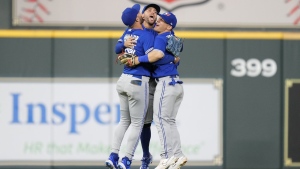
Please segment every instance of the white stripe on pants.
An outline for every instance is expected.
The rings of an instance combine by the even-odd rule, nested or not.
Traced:
[[[154,114],[153,118],[158,131],[159,136],[162,149],[161,152],[161,158],[169,158],[174,155],[177,157],[183,156],[181,149],[181,145],[180,136],[176,124],[176,117],[181,103],[184,95],[183,87],[182,84],[177,83],[174,85],[168,85],[173,79],[169,77],[163,77],[158,80],[154,97]],[[177,77],[173,78],[176,82],[180,79]]]

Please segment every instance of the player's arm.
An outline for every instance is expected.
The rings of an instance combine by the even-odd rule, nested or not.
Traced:
[[[152,50],[155,48],[153,47],[155,43],[155,38],[152,33],[146,32],[145,32],[141,38],[139,38],[143,40],[143,48],[146,54],[146,55],[141,56],[134,58],[135,65],[136,64],[138,64],[143,61],[139,61],[141,57],[141,59],[143,59],[148,60],[143,62],[151,63],[154,62],[158,60],[164,56],[164,53],[158,50]],[[149,56],[149,60],[148,58]]]
[[[117,55],[118,54],[122,53],[125,48],[133,48],[136,44],[136,42],[134,38],[133,37],[129,37],[131,38],[126,39],[125,43],[124,41],[118,41],[118,42],[115,47],[115,51]]]
[[[174,57],[170,55],[166,55],[166,56],[164,54],[162,51],[155,49],[153,50],[149,53],[145,55],[133,58],[135,59],[134,61],[135,65],[139,64],[140,63],[152,63],[157,61],[164,57],[164,55],[167,59],[166,60],[166,62],[173,62],[175,64],[179,64],[180,58],[181,57]]]
[[[122,53],[123,51],[126,47],[125,45],[124,47],[124,41],[123,40],[126,33],[128,29],[129,28],[126,28],[123,34],[118,40],[116,45],[115,46],[115,53],[118,54]]]
[[[155,62],[160,59],[163,58],[164,54],[162,51],[155,49],[153,50],[149,53],[145,55],[141,56],[135,58],[135,62],[136,64],[143,63],[151,63]]]
[[[123,41],[118,41],[116,45],[115,46],[115,53],[118,54],[119,54],[123,52],[124,46]]]
[[[177,58],[170,55],[166,55],[164,54],[166,46],[166,41],[162,38],[155,38],[154,46],[154,50],[153,50],[149,53],[145,55],[138,57],[135,58],[135,64],[144,63],[152,63],[157,61],[163,58],[164,56],[164,62],[168,63],[172,62],[177,63],[179,62],[180,58]]]

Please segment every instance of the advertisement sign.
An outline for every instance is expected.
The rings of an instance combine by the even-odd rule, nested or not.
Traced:
[[[114,130],[120,119],[120,110],[119,99],[116,90],[116,83],[103,80],[96,81],[80,80],[76,82],[69,82],[56,80],[52,81],[41,81],[37,80],[33,81],[19,80],[21,81],[0,81],[0,90],[0,164],[7,161],[31,161],[35,162],[44,161],[64,162],[71,161],[92,161],[101,164],[108,158]],[[183,79],[185,95],[177,117],[177,124],[181,138],[183,152],[188,157],[189,161],[201,164],[221,165],[223,153],[222,138],[222,81],[217,79],[192,81]],[[150,150],[157,162],[160,158],[160,144],[155,124],[152,124],[152,137],[150,145]],[[142,151],[139,143],[134,159],[139,161],[142,157]],[[120,156],[124,156],[124,149],[126,146],[127,134],[126,134],[121,147]]]
[[[156,3],[162,8],[161,13],[166,12],[172,12],[177,16],[178,22],[177,27],[260,27],[289,27],[293,28],[299,26],[300,22],[299,0],[294,1],[288,0],[227,0],[186,0],[182,1],[170,0],[155,0],[150,3]],[[57,26],[83,26],[87,27],[94,26],[107,27],[116,26],[120,26],[124,27],[120,18],[123,10],[127,7],[130,7],[137,3],[141,4],[141,9],[150,2],[147,0],[124,0],[120,1],[100,0],[74,0],[70,1],[50,0],[13,0],[13,25]]]

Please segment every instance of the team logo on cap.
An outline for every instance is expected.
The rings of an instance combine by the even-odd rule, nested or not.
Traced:
[[[198,5],[202,5],[207,3],[211,1],[213,0],[210,0],[177,0],[156,0],[155,2],[151,2],[160,6],[161,8],[162,9],[166,11],[170,11],[170,12],[174,11],[179,8],[185,7]],[[149,0],[129,0],[135,3],[138,3],[142,5],[147,5],[149,4]]]
[[[167,12],[162,15],[170,16],[171,14]]]

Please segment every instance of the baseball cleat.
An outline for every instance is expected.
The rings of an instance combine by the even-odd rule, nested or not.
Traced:
[[[116,169],[130,169],[130,166],[132,162],[132,160],[129,160],[129,158],[125,156],[126,157],[123,157],[121,162],[118,164],[118,168]]]
[[[171,169],[180,169],[180,167],[184,166],[186,164],[187,160],[188,159],[184,156],[183,156],[179,158],[176,163],[175,163],[168,168]]]
[[[149,164],[153,163],[152,162],[152,160],[153,158],[151,154],[150,155],[149,157],[143,157],[141,161],[142,161],[142,166],[141,164],[140,169],[149,169]]]
[[[172,157],[165,159],[161,159],[159,165],[154,169],[166,169],[170,166],[174,164],[175,164],[178,159],[177,157],[172,156]]]
[[[108,160],[105,161],[106,165],[106,167],[108,167],[110,169],[117,169],[118,161],[119,159],[118,154],[114,153],[111,153]]]

